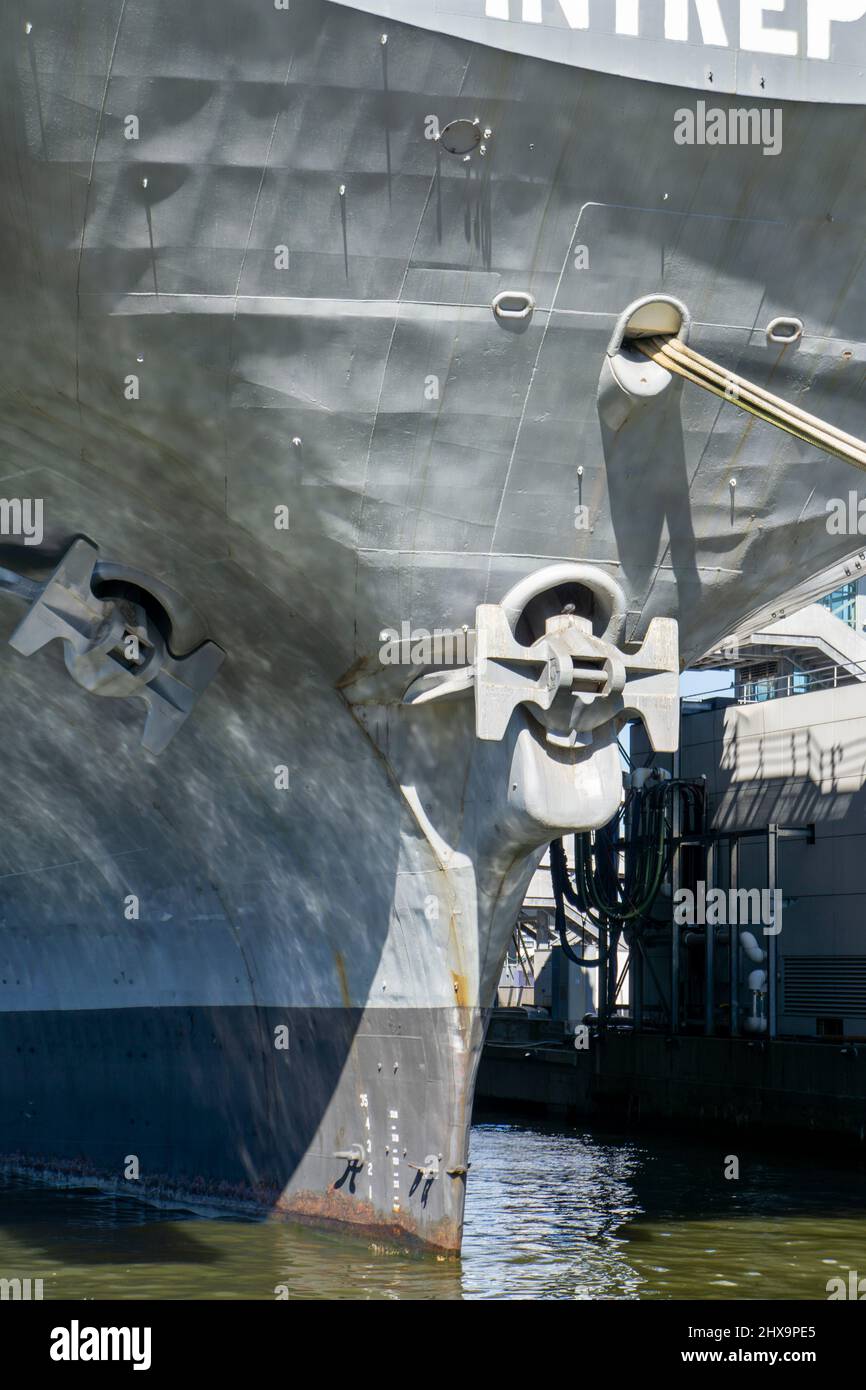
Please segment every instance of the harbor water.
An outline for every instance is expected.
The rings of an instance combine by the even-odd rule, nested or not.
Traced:
[[[154,1208],[130,1196],[79,1188],[57,1189],[16,1176],[0,1180],[0,1279],[42,1279],[43,1298],[100,1299],[703,1299],[826,1299],[828,1281],[853,1269],[866,1270],[866,1176],[828,1155],[752,1151],[742,1134],[725,1146],[510,1121],[477,1123],[473,1129],[464,1246],[459,1261],[402,1253],[330,1232],[321,1232],[279,1222],[216,1218],[191,1211]]]

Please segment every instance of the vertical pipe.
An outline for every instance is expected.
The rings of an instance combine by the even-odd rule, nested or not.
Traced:
[[[768,1036],[772,1039],[777,1036],[777,937],[776,933],[781,928],[781,913],[777,921],[775,910],[775,894],[778,872],[778,826],[771,822],[768,826],[767,855],[768,885],[773,912],[772,930],[767,936],[768,963],[767,974]]]
[[[672,910],[671,919],[671,967],[670,972],[671,988],[670,1025],[672,1034],[678,1034],[680,1025],[679,993],[680,983],[680,932]],[[671,882],[672,904],[676,899],[676,894],[681,885],[681,848],[680,844],[682,821],[682,800],[676,787],[672,796],[672,825],[673,851],[671,859]],[[678,751],[673,755],[673,776],[675,780],[679,778],[680,760]]]
[[[643,1009],[644,987],[643,964],[640,948],[637,942],[636,936],[633,932],[630,944],[629,967],[630,993],[631,1011],[636,1031],[642,1030],[643,1024]]]
[[[644,989],[644,975],[643,958],[638,938],[641,923],[638,921],[631,929],[629,948],[629,976],[630,1010],[636,1031],[642,1030],[643,1024]],[[637,799],[633,796],[623,821],[623,838],[626,844],[631,843],[636,811]],[[622,855],[622,871],[625,878],[628,865],[627,854]]]
[[[705,1034],[712,1037],[715,1028],[715,927],[707,923],[705,927]],[[705,875],[707,896],[715,884],[716,846],[714,842],[708,842],[706,850],[706,862]]]
[[[730,1036],[738,1036],[740,1031],[739,982],[739,925],[729,920],[728,928],[729,938]],[[738,888],[739,854],[739,839],[735,833],[730,840],[730,860],[729,887],[732,891]],[[729,901],[732,901],[732,894],[729,894]],[[728,913],[728,918],[732,917],[733,913]]]
[[[608,982],[608,930],[606,923],[599,927],[598,1005],[599,1027],[602,1031],[606,1028],[609,987]]]

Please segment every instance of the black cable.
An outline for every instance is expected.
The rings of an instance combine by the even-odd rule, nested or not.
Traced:
[[[687,834],[700,832],[705,812],[704,788],[680,778],[650,783],[640,790],[630,788],[622,808],[608,825],[596,832],[594,846],[590,832],[574,833],[575,885],[573,889],[561,840],[551,843],[551,871],[555,900],[557,894],[577,909],[597,929],[616,928],[617,936],[626,924],[639,925],[647,919],[675,852],[667,812],[674,795],[681,797]],[[623,875],[618,870],[619,841],[618,828],[623,815],[626,819]],[[558,929],[565,930],[564,902]]]
[[[593,959],[578,956],[567,941],[567,923],[565,909],[566,896],[573,905],[577,905],[569,880],[567,861],[561,839],[550,842],[550,862],[551,880],[555,906],[555,922],[561,945],[568,959],[577,965],[590,968],[597,967],[600,962],[600,955]]]

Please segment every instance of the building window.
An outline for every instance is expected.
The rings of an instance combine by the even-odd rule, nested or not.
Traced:
[[[825,607],[835,616],[852,628],[856,628],[856,581],[844,585],[819,600],[820,604]]]

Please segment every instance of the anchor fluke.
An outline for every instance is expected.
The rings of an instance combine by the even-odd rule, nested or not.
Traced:
[[[9,639],[10,647],[29,657],[56,638],[64,642],[66,667],[76,683],[93,694],[116,698],[138,697],[148,706],[141,746],[153,754],[163,752],[223,663],[225,652],[213,642],[205,642],[188,655],[176,657],[142,602],[130,597],[100,597],[92,589],[99,552],[94,544],[80,537],[73,542]]]

